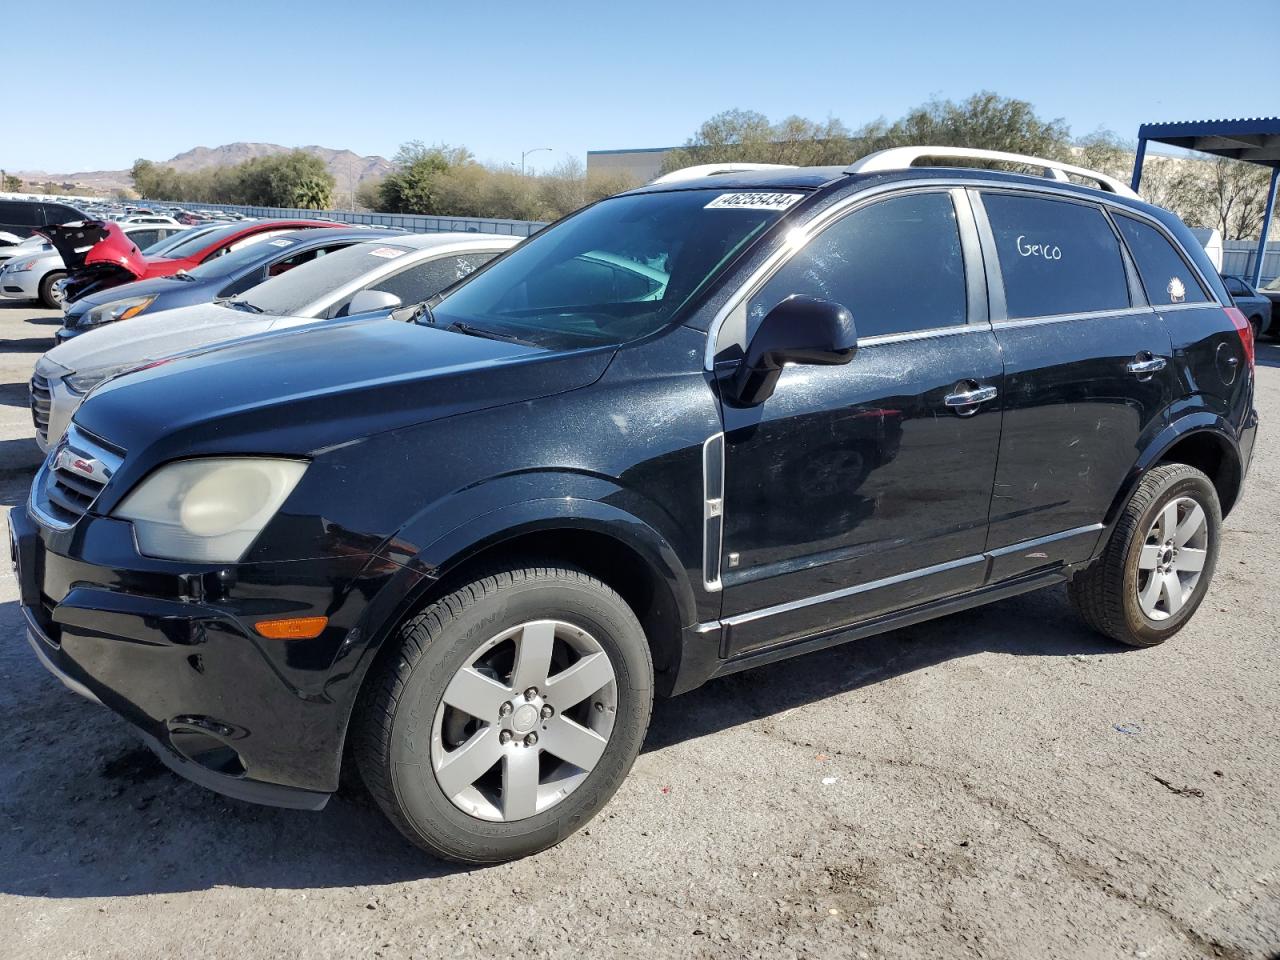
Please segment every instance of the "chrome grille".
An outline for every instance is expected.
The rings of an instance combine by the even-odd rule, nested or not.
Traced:
[[[79,429],[73,423],[64,438],[49,455],[33,483],[31,495],[31,508],[37,519],[53,527],[62,528],[70,527],[91,508],[104,487],[118,469],[123,459],[123,452]]]
[[[33,420],[35,428],[41,440],[47,443],[51,404],[52,399],[49,381],[38,373],[32,377],[30,384],[30,400]]]

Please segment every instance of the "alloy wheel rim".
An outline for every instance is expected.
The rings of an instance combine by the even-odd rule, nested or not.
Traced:
[[[1180,497],[1169,502],[1157,514],[1148,530],[1138,557],[1137,597],[1140,609],[1150,621],[1163,621],[1177,615],[1191,598],[1201,579],[1208,552],[1208,526],[1204,508],[1191,497]]]
[[[586,630],[560,620],[536,620],[517,625],[484,642],[451,679],[437,708],[432,728],[431,761],[436,783],[454,806],[475,818],[495,822],[510,822],[535,816],[559,804],[584,782],[603,756],[612,732],[617,708],[617,684],[613,665],[600,643]]]

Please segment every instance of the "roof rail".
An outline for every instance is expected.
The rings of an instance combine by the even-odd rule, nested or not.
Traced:
[[[1096,182],[1101,190],[1137,200],[1138,196],[1128,185],[1106,174],[1050,159],[978,148],[931,146],[910,146],[886,149],[871,154],[857,161],[845,169],[845,174],[872,173],[911,168],[918,160],[951,158],[977,160],[994,160],[1042,168],[1045,176],[1058,181],[1068,182],[1068,173]]]
[[[795,165],[788,164],[727,162],[697,165],[678,169],[652,180],[651,184],[671,183],[711,176],[759,170],[784,169],[794,169]]]

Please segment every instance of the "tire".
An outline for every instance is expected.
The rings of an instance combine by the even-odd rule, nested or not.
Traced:
[[[38,290],[38,298],[42,305],[50,309],[55,309],[62,306],[61,301],[55,298],[52,288],[56,282],[66,277],[65,271],[51,271],[41,280]]]
[[[1263,325],[1261,315],[1256,315],[1249,318],[1249,322],[1252,329],[1255,343],[1259,341],[1263,335]]]
[[[652,710],[653,670],[649,646],[635,614],[616,592],[587,573],[573,568],[532,566],[501,569],[476,579],[436,601],[403,625],[365,683],[353,723],[353,755],[367,788],[387,817],[410,841],[433,854],[462,863],[481,864],[517,859],[553,846],[588,822],[613,796],[630,769],[643,742]],[[590,657],[591,673],[577,687],[590,688],[611,667],[613,680],[577,701],[582,689],[562,686],[567,675]],[[544,685],[524,686],[543,648],[552,652]],[[479,771],[495,755],[494,764],[472,781],[472,767]],[[507,777],[533,790],[506,789]],[[560,753],[576,757],[582,765],[570,764]],[[453,706],[465,702],[472,711]]]
[[[1075,576],[1068,585],[1069,596],[1078,613],[1093,629],[1123,644],[1140,647],[1155,646],[1176,633],[1188,622],[1205,596],[1212,579],[1220,543],[1222,518],[1216,490],[1206,475],[1188,464],[1170,463],[1152,468],[1138,485],[1124,509],[1100,557],[1090,567]],[[1196,519],[1195,506],[1202,512],[1203,525],[1196,534],[1188,533]],[[1176,548],[1170,552],[1164,532],[1172,528]],[[1164,525],[1171,507],[1173,523]]]

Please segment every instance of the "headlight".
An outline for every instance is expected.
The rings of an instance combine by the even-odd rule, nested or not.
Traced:
[[[121,320],[127,320],[144,312],[155,301],[155,296],[129,298],[115,301],[92,308],[80,319],[79,326],[83,327],[94,326]]]
[[[113,512],[113,516],[132,521],[140,551],[150,557],[198,562],[237,563],[298,482],[308,465],[303,461],[246,457],[197,459],[174,462],[157,470],[136,487]]]
[[[38,258],[14,263],[9,266],[9,271],[13,273],[30,271],[38,261]]]
[[[63,382],[71,392],[81,397],[87,396],[92,390],[103,382],[118,375],[151,365],[154,361],[146,360],[137,360],[108,367],[99,368],[85,372],[70,372],[61,378]]]

